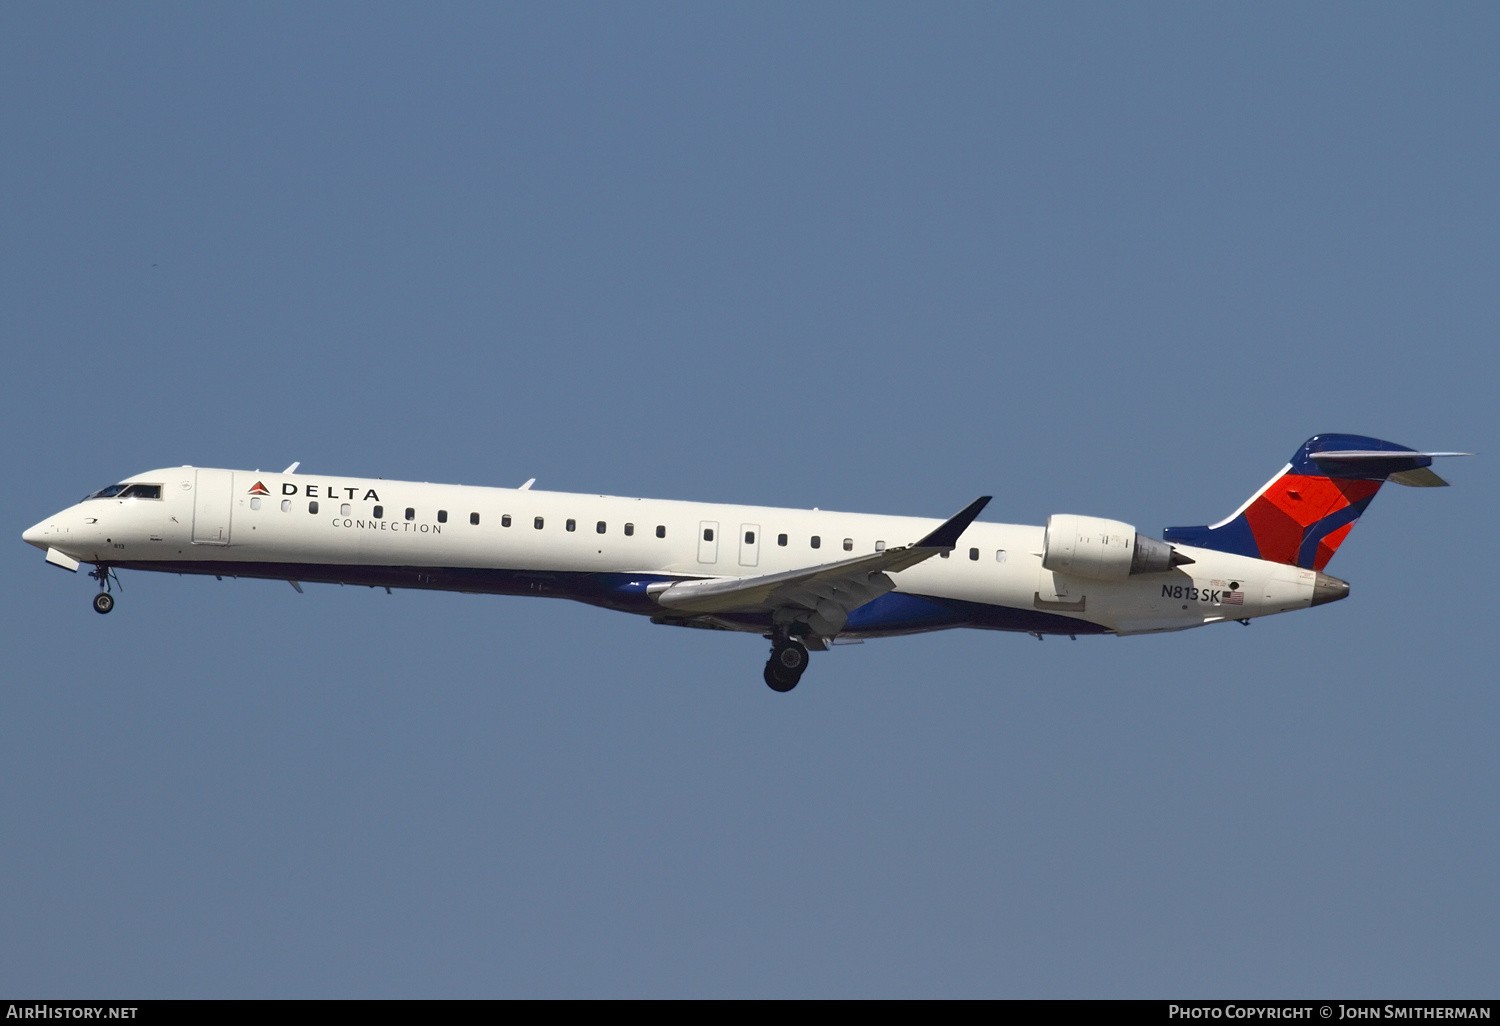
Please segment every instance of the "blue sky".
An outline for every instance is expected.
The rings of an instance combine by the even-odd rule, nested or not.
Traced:
[[[1495,994],[1500,960],[1492,545],[1500,157],[1500,17],[1490,5],[11,5],[0,10],[0,424],[5,432],[0,798],[0,993],[52,996],[1479,996]],[[987,518],[1036,524],[1057,511],[1116,517],[1151,533],[1228,514],[1313,434],[1330,430],[1482,455],[1444,465],[1451,490],[1385,489],[1329,569],[1353,583],[1350,600],[1302,614],[1163,637],[1062,642],[966,631],[879,642],[816,656],[802,687],[782,697],[761,684],[762,640],[671,629],[567,603],[127,574],[112,616],[89,611],[90,582],[48,568],[18,535],[48,513],[128,473],[182,463],[501,485],[936,516],[993,493]]]

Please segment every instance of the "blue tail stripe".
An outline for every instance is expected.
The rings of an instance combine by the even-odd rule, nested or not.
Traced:
[[[1174,543],[1190,545],[1259,559],[1260,552],[1246,517],[1242,515],[1215,530],[1207,526],[1179,526],[1166,528],[1163,533],[1164,540]]]
[[[1297,565],[1305,569],[1313,569],[1318,545],[1328,535],[1339,528],[1356,521],[1361,517],[1373,498],[1370,496],[1333,513],[1309,527],[1299,547]]]

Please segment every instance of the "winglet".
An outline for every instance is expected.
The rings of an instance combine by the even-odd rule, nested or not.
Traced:
[[[953,550],[962,534],[979,515],[993,496],[981,496],[914,545],[913,548],[932,548]]]

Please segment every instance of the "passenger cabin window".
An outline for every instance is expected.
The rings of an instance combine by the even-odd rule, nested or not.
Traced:
[[[544,517],[536,517],[534,520],[534,529],[538,530],[542,530],[544,526]]]
[[[880,552],[884,551],[886,547],[886,543],[882,540],[878,540],[875,544],[875,551]]]
[[[281,503],[281,512],[289,512],[291,505],[291,501],[288,499],[283,499]],[[375,516],[379,516],[378,511]],[[379,508],[377,507],[377,512]]]
[[[480,522],[480,516],[478,512],[471,512],[469,520],[470,523],[477,526]]]
[[[946,559],[950,558],[951,554],[951,550],[943,550],[940,554],[940,558]]]
[[[664,525],[657,525],[655,532],[657,538],[665,538],[666,530]]]
[[[969,558],[975,562],[979,559],[979,548],[970,548],[969,553]]]
[[[372,515],[374,519],[383,519],[383,506],[377,505],[373,507]]]
[[[777,544],[780,546],[785,547],[788,543],[788,538],[787,534],[783,533],[778,535]]]
[[[712,528],[705,528],[703,531],[703,540],[710,542],[714,540],[714,532]]]
[[[844,551],[852,551],[853,545],[853,541],[850,537],[843,540],[843,547]]]
[[[576,520],[569,518],[565,523],[565,530],[569,532],[574,532],[576,529]]]
[[[626,523],[623,528],[623,532],[625,536],[633,536],[634,532],[634,527],[633,523]]]
[[[448,518],[448,514],[446,510],[439,510],[437,514],[437,519],[438,523],[446,523]]]
[[[414,508],[409,507],[405,509],[404,517],[408,521],[413,521],[415,518],[415,512]]]
[[[996,550],[995,558],[997,563],[1004,563],[1006,560],[1006,550],[1002,549]]]
[[[250,506],[252,510],[259,510],[261,507],[261,498],[258,496],[250,498]]]
[[[812,549],[819,549],[821,545],[821,541],[820,536],[811,536],[810,544]]]
[[[512,523],[512,519],[510,515],[502,515],[501,522],[501,526],[508,529]]]
[[[340,509],[340,515],[347,517],[351,515],[351,505],[347,503],[342,503]]]
[[[744,539],[745,544],[755,544],[755,533],[752,531],[746,531]]]
[[[596,533],[603,535],[605,534],[607,529],[605,521],[599,521],[596,525]]]
[[[319,503],[317,500],[313,500],[308,503],[308,510],[310,514],[317,514],[319,511]]]

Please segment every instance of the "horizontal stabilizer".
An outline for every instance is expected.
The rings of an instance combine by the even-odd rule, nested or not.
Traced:
[[[1331,478],[1382,481],[1401,473],[1430,467],[1433,458],[1470,455],[1465,453],[1447,452],[1423,452],[1405,449],[1390,443],[1382,443],[1390,448],[1339,448],[1315,449],[1300,453],[1302,460],[1294,459],[1292,466],[1294,472],[1306,474],[1322,474]]]
[[[1450,484],[1430,469],[1419,467],[1411,470],[1401,471],[1391,474],[1389,480],[1394,483],[1412,487],[1445,487]]]
[[[1328,459],[1337,460],[1388,459],[1395,455],[1407,457],[1452,457],[1473,455],[1471,453],[1453,452],[1386,451],[1370,450],[1335,450],[1310,453],[1312,459],[1320,461]]]

